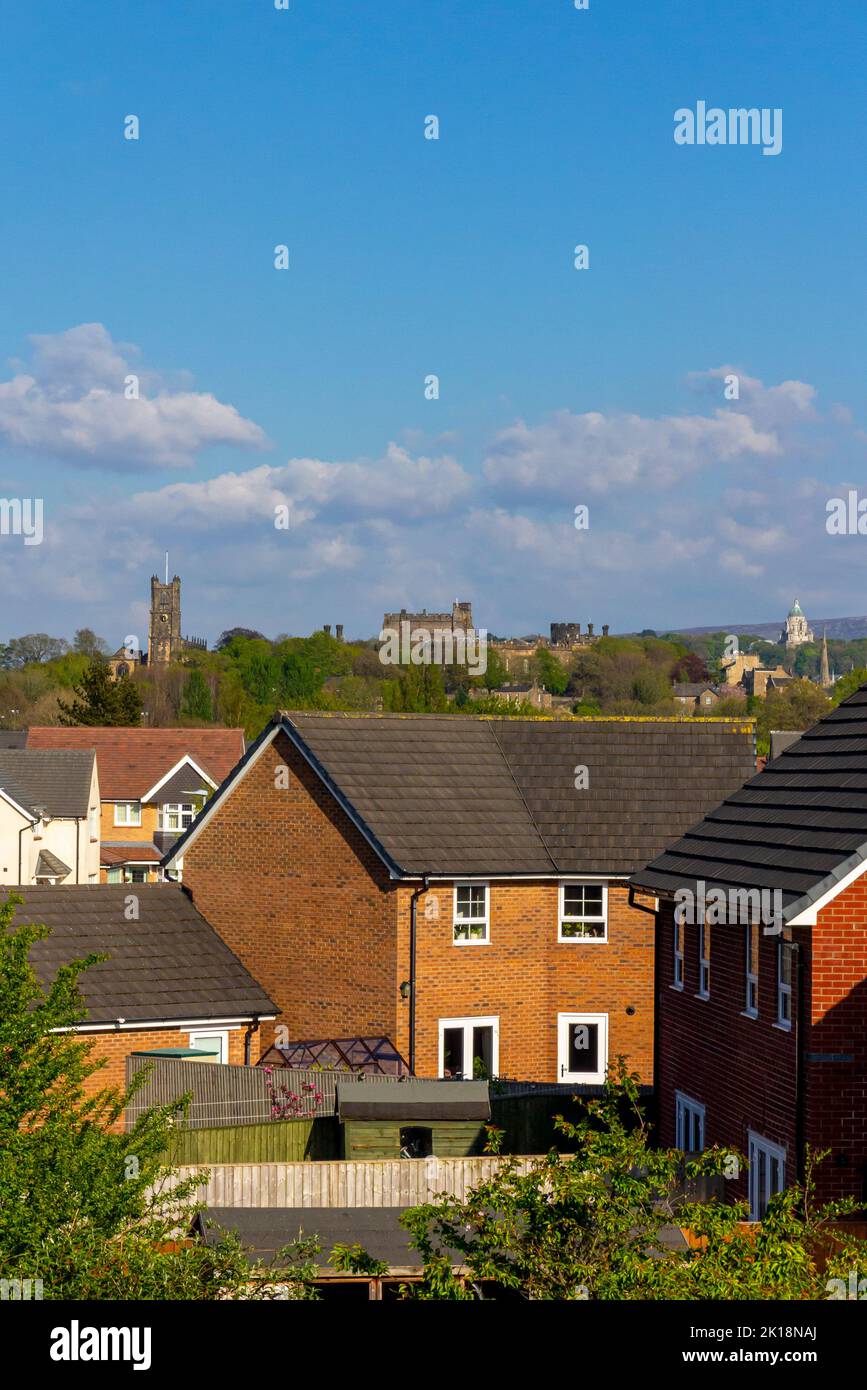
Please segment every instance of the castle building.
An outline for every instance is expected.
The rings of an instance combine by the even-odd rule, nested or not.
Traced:
[[[402,623],[409,623],[412,630],[426,631],[431,638],[436,633],[460,632],[469,633],[473,631],[472,606],[470,602],[460,602],[455,599],[450,613],[427,613],[426,609],[418,613],[410,613],[403,609],[398,613],[384,613],[382,629],[400,632]]]
[[[781,632],[779,642],[789,648],[793,648],[814,641],[814,636],[801,609],[797,597],[788,613],[785,626]]]

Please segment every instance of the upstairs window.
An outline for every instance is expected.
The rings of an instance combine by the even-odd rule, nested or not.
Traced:
[[[489,942],[488,899],[488,886],[484,884],[456,884],[454,892],[453,944],[482,944]]]
[[[125,801],[114,803],[114,825],[119,826],[141,826],[141,803],[137,801]]]
[[[698,998],[708,999],[710,995],[710,937],[711,929],[709,924],[703,923],[698,926],[699,978]]]
[[[162,831],[182,831],[191,825],[196,813],[196,807],[191,803],[165,803],[159,807],[158,822],[158,829]]]
[[[673,987],[682,990],[684,982],[684,923],[675,921],[673,927],[674,958],[673,963]]]
[[[779,1026],[790,1029],[792,1020],[792,989],[791,985],[792,973],[791,947],[789,943],[780,941],[777,946],[777,1022]]]
[[[559,940],[563,942],[582,941],[607,941],[607,884],[579,883],[560,884]]]
[[[758,924],[747,925],[746,932],[745,995],[745,1013],[752,1018],[758,1017],[758,987],[760,930]]]
[[[98,840],[100,828],[100,810],[99,806],[93,806],[89,808],[88,819],[88,832],[90,840]]]

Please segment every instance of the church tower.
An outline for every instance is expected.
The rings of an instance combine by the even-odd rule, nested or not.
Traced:
[[[151,602],[149,628],[148,666],[165,665],[179,657],[182,648],[180,602],[180,578],[175,574],[171,582],[161,583],[155,575],[151,580]]]

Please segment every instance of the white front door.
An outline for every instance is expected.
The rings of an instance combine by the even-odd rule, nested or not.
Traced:
[[[601,1084],[605,1079],[608,1056],[608,1014],[562,1013],[558,1015],[558,1082],[585,1084]]]

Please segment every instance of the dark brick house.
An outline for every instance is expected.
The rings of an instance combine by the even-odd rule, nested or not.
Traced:
[[[826,716],[633,878],[636,889],[657,894],[657,1084],[662,1142],[695,1150],[716,1143],[748,1155],[751,1169],[734,1184],[734,1196],[749,1197],[754,1217],[760,1217],[770,1195],[803,1174],[806,1146],[832,1151],[818,1172],[821,1196],[867,1198],[867,685]],[[708,922],[679,910],[692,896],[704,900]],[[726,909],[713,915],[707,906],[715,888]]]
[[[653,918],[628,903],[629,874],[751,775],[754,764],[753,727],[748,721],[490,719],[460,716],[293,713],[276,716],[163,862],[168,873],[179,872],[196,905],[276,1002],[287,1041],[359,1035],[389,1038],[420,1076],[492,1074],[597,1087],[609,1060],[623,1053],[648,1084],[652,1079],[653,995]]]

